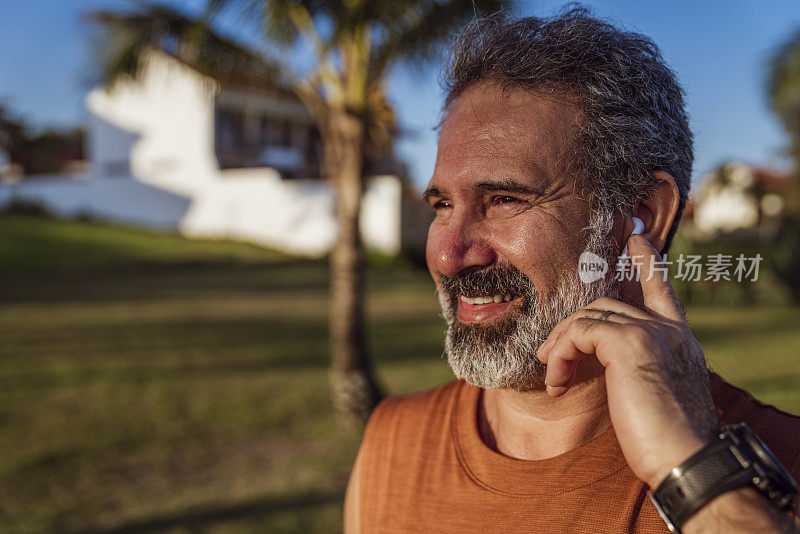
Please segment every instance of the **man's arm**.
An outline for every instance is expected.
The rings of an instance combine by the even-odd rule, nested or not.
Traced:
[[[360,530],[360,488],[362,447],[358,454],[353,466],[345,494],[344,509],[344,534],[359,534]]]
[[[798,519],[795,515],[794,521],[787,515],[780,513],[752,488],[748,487],[722,494],[711,501],[688,519],[681,530],[686,534],[716,532],[798,533]]]
[[[661,259],[658,253],[642,235],[634,235],[627,242],[632,255],[642,259],[638,266],[644,309],[607,298],[601,298],[558,323],[539,350],[538,358],[547,365],[547,392],[554,396],[564,395],[572,385],[576,365],[588,354],[594,354],[603,366],[611,421],[624,456],[635,475],[655,490],[672,469],[707,445],[717,433],[717,422],[702,349],[690,331],[673,289],[667,280],[654,273],[654,264]],[[725,493],[710,502],[685,522],[686,532],[800,532],[753,490],[738,490]]]

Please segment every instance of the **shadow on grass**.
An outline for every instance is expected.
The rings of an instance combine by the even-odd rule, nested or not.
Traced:
[[[759,335],[763,336],[770,335],[782,335],[792,331],[797,325],[797,317],[790,316],[781,318],[771,318],[757,324],[753,324],[749,317],[738,321],[732,321],[728,324],[712,325],[705,324],[693,325],[690,319],[690,327],[693,333],[701,343],[730,343],[739,340],[747,341],[753,339],[754,329],[757,329]]]
[[[235,262],[183,262],[171,264],[136,264],[108,266],[95,272],[59,273],[54,275],[40,276],[33,273],[29,275],[16,275],[0,272],[0,284],[4,289],[1,302],[56,302],[63,303],[74,302],[139,301],[153,298],[206,297],[222,294],[248,294],[252,292],[269,292],[278,295],[291,295],[298,291],[315,291],[325,295],[328,287],[327,269],[325,263],[303,260],[285,260],[267,264],[259,263],[246,264]]]
[[[178,515],[168,515],[136,521],[109,529],[90,529],[69,531],[68,534],[127,534],[161,532],[177,528],[195,529],[210,526],[216,523],[241,520],[267,520],[271,514],[291,510],[299,511],[317,506],[342,503],[344,496],[344,488],[337,491],[314,491],[301,494],[254,500],[235,505],[204,509],[190,510]]]

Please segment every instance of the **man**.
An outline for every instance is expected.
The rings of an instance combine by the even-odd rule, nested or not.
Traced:
[[[435,171],[425,195],[436,213],[428,235],[427,260],[448,326],[445,350],[458,380],[422,393],[384,400],[372,416],[348,486],[345,509],[346,532],[666,532],[665,519],[684,532],[795,532],[790,513],[793,489],[777,465],[755,471],[740,438],[730,437],[720,426],[745,421],[796,476],[800,467],[800,419],[759,403],[706,370],[702,349],[690,332],[672,287],[655,270],[675,231],[689,191],[693,146],[679,86],[651,40],[621,31],[576,9],[550,20],[530,18],[509,22],[499,17],[474,22],[456,42],[449,66],[448,91]],[[582,283],[577,265],[587,250],[612,266],[600,281]],[[637,265],[638,280],[616,280],[614,267],[625,244]],[[644,223],[643,235],[630,237],[634,216]],[[647,499],[648,489],[655,490],[655,506]]]

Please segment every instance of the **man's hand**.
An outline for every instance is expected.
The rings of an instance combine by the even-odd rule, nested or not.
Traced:
[[[537,357],[547,365],[546,383],[549,395],[560,396],[567,392],[574,378],[576,365],[586,355],[594,354],[604,367],[610,418],[623,453],[634,474],[655,490],[670,471],[713,439],[717,426],[704,355],[700,346],[689,330],[673,288],[660,274],[652,273],[653,262],[662,258],[643,236],[635,235],[628,240],[629,251],[637,261],[645,311],[609,298],[599,299],[559,323],[539,350]],[[787,516],[778,512],[751,488],[741,488],[718,496],[690,518],[684,526],[683,532],[800,532],[794,522]],[[603,315],[614,311],[603,322]]]
[[[654,262],[662,258],[643,236],[632,236],[628,243],[630,254],[637,260],[645,310],[608,298],[599,299],[559,323],[539,350],[537,357],[547,365],[546,383],[549,395],[560,396],[567,392],[573,381],[577,364],[584,356],[594,354],[604,367],[610,418],[622,451],[632,471],[652,488],[656,488],[672,468],[699,450],[713,438],[717,425],[703,351],[689,329],[673,289],[661,273],[650,273]],[[603,321],[603,314],[613,312]]]

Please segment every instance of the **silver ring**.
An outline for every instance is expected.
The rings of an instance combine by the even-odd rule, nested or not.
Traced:
[[[610,311],[606,311],[601,317],[601,321],[607,321],[608,317],[615,313],[616,312]]]

